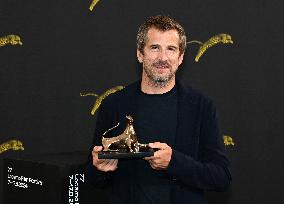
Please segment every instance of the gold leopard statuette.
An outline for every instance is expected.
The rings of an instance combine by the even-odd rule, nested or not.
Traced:
[[[127,121],[127,125],[124,131],[120,135],[113,137],[105,137],[105,136],[109,131],[114,129],[114,128],[118,127],[119,123],[114,127],[113,127],[105,132],[102,137],[102,144],[104,148],[103,151],[119,151],[138,152],[142,149],[149,149],[149,146],[146,144],[142,144],[138,142],[138,139],[135,131],[133,125],[134,119],[129,115],[126,116]]]

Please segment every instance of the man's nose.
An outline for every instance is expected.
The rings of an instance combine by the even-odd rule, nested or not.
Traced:
[[[168,59],[168,54],[167,56],[166,50],[160,50],[159,54],[159,58],[160,60],[165,61]]]

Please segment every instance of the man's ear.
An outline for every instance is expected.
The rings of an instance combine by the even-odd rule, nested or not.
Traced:
[[[144,57],[142,53],[137,49],[137,58],[140,63],[144,62],[143,61],[143,57]]]
[[[182,53],[179,57],[179,65],[182,63],[184,55],[184,53]]]

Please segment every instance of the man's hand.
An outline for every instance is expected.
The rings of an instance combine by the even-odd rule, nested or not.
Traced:
[[[115,171],[117,168],[118,160],[116,159],[98,159],[98,152],[102,151],[103,147],[101,146],[95,146],[93,149],[92,153],[93,159],[93,164],[98,170],[106,172],[111,171]]]
[[[154,152],[154,156],[148,157],[143,158],[148,161],[153,169],[158,170],[165,170],[168,166],[171,159],[172,152],[172,148],[165,143],[155,142],[153,143],[149,143],[149,147],[152,148],[159,149],[159,150]]]

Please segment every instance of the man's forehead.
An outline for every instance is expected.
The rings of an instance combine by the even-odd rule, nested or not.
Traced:
[[[179,44],[179,36],[178,32],[174,29],[168,30],[165,31],[154,28],[150,28],[147,33],[146,42],[147,44],[149,41],[150,40],[152,44],[154,42],[152,41],[169,42],[176,44]]]
[[[175,35],[179,36],[178,31],[175,29],[164,30],[154,27],[150,27],[147,33],[147,37],[149,34],[156,33],[162,34],[167,33],[172,33],[170,34]]]

